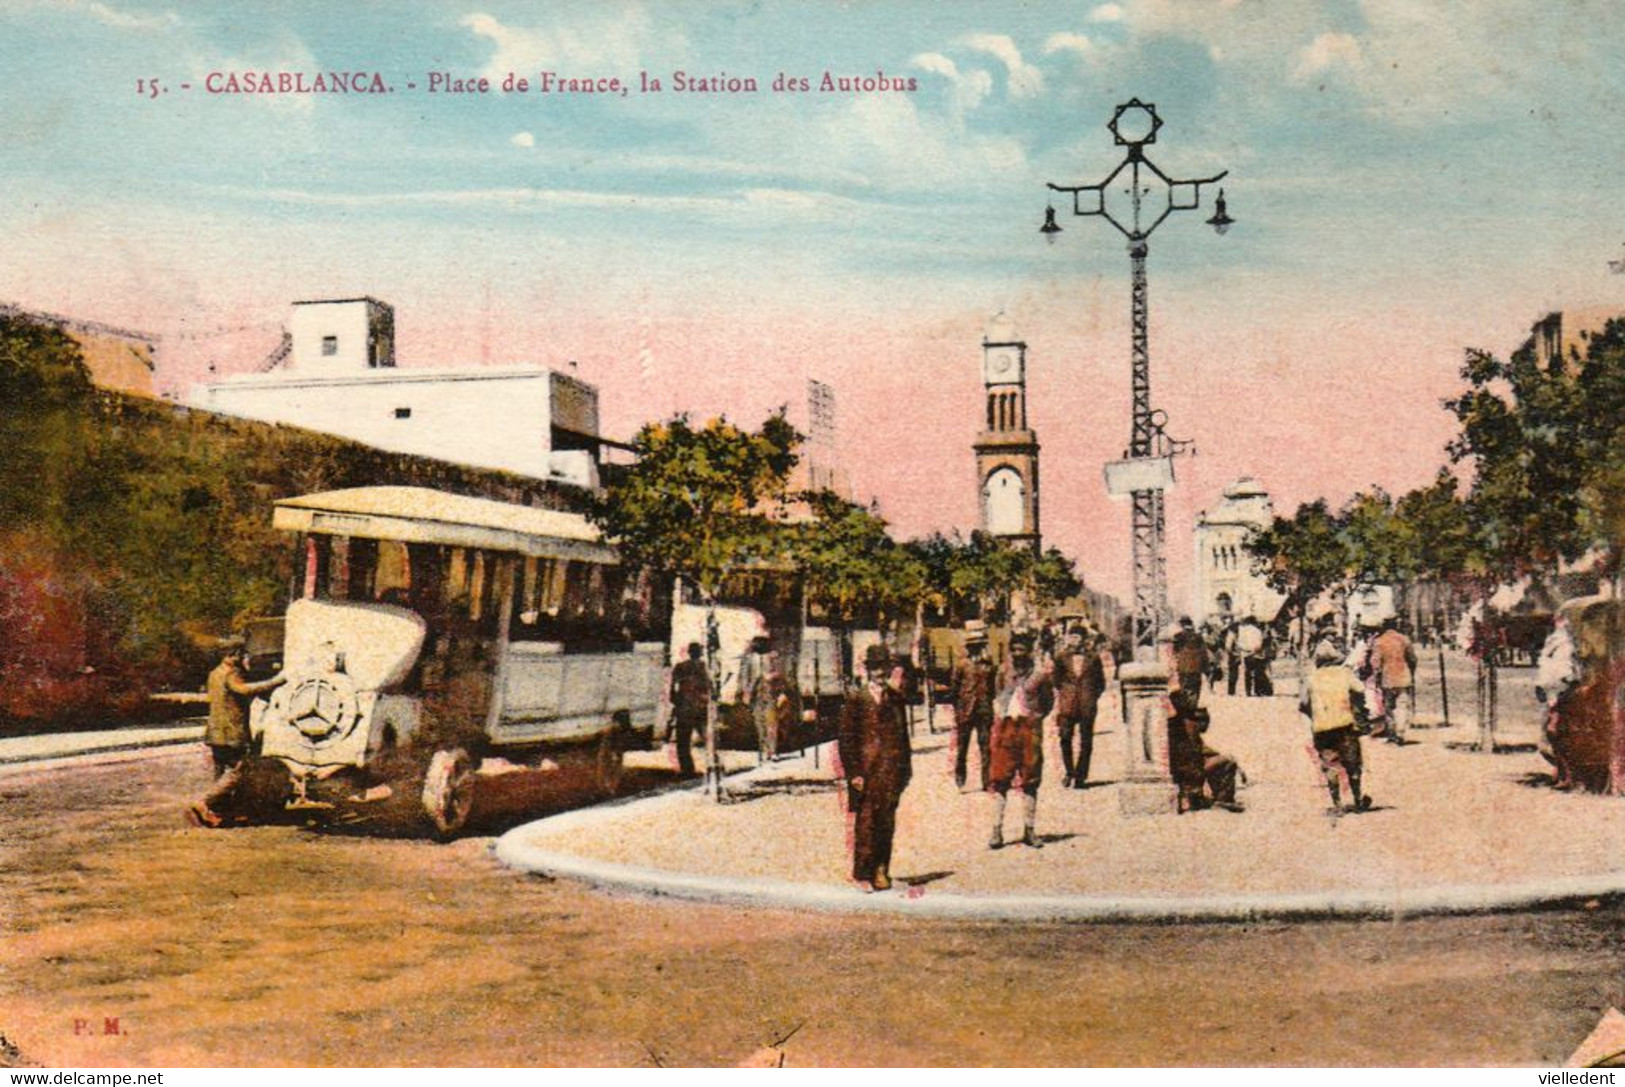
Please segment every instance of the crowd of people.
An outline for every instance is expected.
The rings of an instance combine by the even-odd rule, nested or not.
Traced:
[[[1037,850],[1043,843],[1036,830],[1039,791],[1044,779],[1044,722],[1052,717],[1063,760],[1063,788],[1085,788],[1089,782],[1096,716],[1106,685],[1107,640],[1081,624],[1048,633],[1013,632],[1001,667],[989,660],[987,634],[974,628],[965,633],[965,656],[954,671],[950,696],[954,712],[953,774],[958,788],[966,792],[973,753],[980,776],[978,789],[995,798],[988,847],[998,851],[1012,839]],[[1346,649],[1334,629],[1324,628],[1311,641],[1312,670],[1303,681],[1299,709],[1307,723],[1335,815],[1369,811],[1373,803],[1363,787],[1361,740],[1369,734],[1403,744],[1416,662],[1414,647],[1393,621]],[[839,724],[840,773],[844,775],[853,827],[853,880],[862,886],[879,891],[891,887],[890,864],[897,810],[913,770],[902,668],[884,646],[874,646],[865,655],[862,684],[844,701]],[[1170,637],[1169,654],[1174,679],[1168,699],[1168,763],[1180,813],[1209,807],[1242,812],[1236,790],[1245,777],[1235,759],[1207,743],[1209,713],[1202,703],[1204,686],[1216,690],[1230,679],[1222,669],[1216,674],[1209,642],[1187,617]],[[1008,800],[1014,790],[1020,803],[1020,838],[1007,839]],[[1246,675],[1245,639],[1240,652],[1226,656]],[[1246,694],[1258,694],[1256,678],[1246,684]]]

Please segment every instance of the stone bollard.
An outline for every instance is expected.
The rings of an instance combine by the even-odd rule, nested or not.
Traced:
[[[1121,781],[1118,788],[1120,811],[1123,815],[1176,814],[1178,792],[1169,772],[1168,725],[1168,673],[1164,664],[1159,661],[1126,663],[1118,669],[1124,720],[1125,752]]]

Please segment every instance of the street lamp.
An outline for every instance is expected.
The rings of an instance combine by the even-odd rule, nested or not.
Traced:
[[[1126,147],[1126,158],[1099,184],[1074,186],[1048,185],[1051,191],[1073,195],[1073,215],[1103,217],[1127,239],[1131,261],[1132,373],[1133,422],[1130,443],[1123,460],[1107,465],[1108,490],[1132,497],[1133,605],[1133,642],[1135,659],[1155,659],[1158,633],[1166,625],[1168,613],[1164,535],[1164,490],[1172,480],[1172,457],[1191,443],[1171,439],[1165,432],[1166,413],[1153,410],[1150,393],[1146,263],[1148,237],[1173,212],[1199,209],[1202,186],[1218,183],[1228,172],[1201,179],[1172,179],[1146,158],[1144,147],[1154,143],[1162,122],[1153,104],[1134,99],[1117,106],[1108,128],[1118,146]],[[1232,224],[1221,189],[1214,214],[1207,222],[1222,236]],[[1040,231],[1050,243],[1061,230],[1051,205]]]

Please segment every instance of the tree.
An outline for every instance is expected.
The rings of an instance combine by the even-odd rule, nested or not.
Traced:
[[[1608,550],[1609,566],[1616,579],[1620,576],[1625,540],[1625,320],[1613,319],[1589,341],[1586,359],[1575,382],[1583,392],[1578,398],[1579,416],[1576,426],[1576,454],[1580,458],[1582,475],[1579,501],[1578,528],[1582,538]]]
[[[954,573],[961,560],[964,544],[956,535],[951,538],[938,532],[925,537],[907,541],[901,546],[912,557],[919,573],[922,602],[940,615],[950,615],[958,611],[969,599],[954,583]]]
[[[1597,405],[1589,404],[1589,395],[1562,366],[1540,366],[1532,346],[1526,346],[1504,362],[1483,351],[1469,351],[1461,373],[1468,390],[1446,403],[1462,426],[1449,448],[1453,460],[1472,464],[1474,479],[1468,501],[1471,518],[1483,540],[1490,571],[1496,580],[1509,581],[1532,571],[1553,569],[1560,560],[1578,558],[1593,542],[1581,519],[1587,452],[1581,433]]]
[[[866,611],[883,611],[886,604],[895,604],[901,594],[893,579],[898,567],[888,556],[899,550],[888,534],[885,520],[829,491],[816,491],[801,496],[813,515],[810,519],[787,527],[788,557],[802,576],[806,595],[829,615],[833,625],[844,632]],[[923,594],[922,577],[914,589]]]
[[[951,584],[955,592],[978,599],[983,611],[1002,616],[1008,614],[1012,599],[1016,593],[1029,586],[1031,582],[1032,553],[1029,549],[1012,546],[988,533],[975,531],[951,574]]]
[[[1395,507],[1395,515],[1408,529],[1413,540],[1415,573],[1420,578],[1446,582],[1463,576],[1475,577],[1484,573],[1484,557],[1467,505],[1459,494],[1459,482],[1447,469],[1441,469],[1432,484],[1410,491],[1399,499]]]
[[[672,576],[692,581],[710,608],[727,575],[751,562],[778,559],[784,541],[772,512],[786,495],[787,476],[796,462],[801,435],[786,421],[782,408],[754,432],[743,430],[721,417],[696,428],[686,415],[642,427],[633,442],[637,459],[589,506],[589,515],[627,559]],[[710,636],[706,638],[706,655],[712,686],[706,733],[707,785],[721,801],[721,774],[716,745],[716,705],[720,690],[720,671]],[[708,627],[714,627],[714,614],[708,616]]]
[[[796,462],[801,435],[788,423],[781,408],[753,433],[718,417],[697,428],[686,415],[642,427],[632,443],[637,460],[609,484],[589,508],[589,516],[629,560],[690,581],[708,598],[715,596],[727,574],[752,561],[775,557],[778,544],[771,508],[785,497],[788,473]]]
[[[1254,571],[1265,577],[1271,588],[1287,597],[1294,617],[1303,618],[1309,603],[1329,588],[1343,584],[1353,564],[1349,544],[1339,517],[1330,513],[1325,499],[1301,504],[1291,519],[1276,517],[1269,527],[1253,532],[1244,544],[1252,558]]]
[[[1074,561],[1052,546],[1033,558],[1029,576],[1029,587],[1035,604],[1044,607],[1052,606],[1079,593],[1083,587],[1081,580],[1077,577]]]

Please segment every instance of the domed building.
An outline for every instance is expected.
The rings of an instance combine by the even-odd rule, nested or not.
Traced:
[[[1269,526],[1275,516],[1269,493],[1255,477],[1244,477],[1226,487],[1215,510],[1198,513],[1195,526],[1196,561],[1193,582],[1192,618],[1199,624],[1210,618],[1252,616],[1266,622],[1273,619],[1285,598],[1270,588],[1263,577],[1253,572],[1251,559],[1243,545],[1251,531]]]

